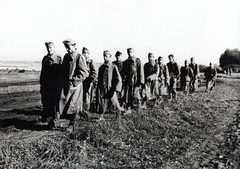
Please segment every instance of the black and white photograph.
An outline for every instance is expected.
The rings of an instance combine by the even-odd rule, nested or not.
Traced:
[[[0,0],[0,169],[128,169],[133,168],[150,169],[240,169],[240,0],[106,0]]]

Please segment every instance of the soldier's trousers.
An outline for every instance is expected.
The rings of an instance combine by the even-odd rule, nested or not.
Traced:
[[[177,78],[171,77],[170,78],[170,82],[168,87],[168,91],[170,99],[173,98],[175,98],[176,100],[177,94],[176,90],[177,82]]]
[[[212,90],[215,85],[215,80],[213,79],[209,80],[207,80],[206,83],[206,90],[208,91],[212,91]]]

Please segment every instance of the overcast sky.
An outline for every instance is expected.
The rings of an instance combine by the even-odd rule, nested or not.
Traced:
[[[66,52],[62,41],[70,38],[76,41],[79,52],[85,47],[89,48],[92,58],[97,62],[103,62],[102,54],[105,49],[109,50],[114,54],[118,50],[123,53],[122,60],[127,59],[127,54],[126,49],[130,47],[134,48],[136,56],[140,58],[143,62],[147,62],[147,55],[149,52],[154,53],[155,57],[163,56],[166,63],[168,54],[174,54],[175,58],[180,65],[183,65],[184,60],[195,57],[196,62],[207,65],[210,61],[214,63],[219,63],[219,58],[226,48],[232,49],[236,48],[240,49],[240,0],[0,0],[0,60],[5,61],[41,61],[46,52],[44,44],[47,41],[52,41],[56,43],[56,52],[63,56]]]

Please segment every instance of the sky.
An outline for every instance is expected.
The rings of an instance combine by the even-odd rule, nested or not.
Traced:
[[[72,39],[76,41],[78,51],[81,52],[83,47],[87,47],[90,51],[90,57],[97,62],[103,62],[103,50],[109,50],[114,56],[117,50],[123,52],[122,60],[127,59],[127,53],[126,49],[130,47],[134,48],[135,55],[141,59],[143,63],[147,62],[147,57],[148,53],[153,53],[155,57],[162,56],[167,64],[169,54],[173,54],[176,61],[182,66],[184,61],[194,57],[197,63],[207,65],[211,62],[219,64],[220,55],[227,49],[240,49],[240,0],[145,0],[0,0],[0,61],[41,61],[43,57],[47,52],[44,43],[50,41],[54,42],[56,46],[56,52],[63,57],[66,51],[62,41],[68,39]]]

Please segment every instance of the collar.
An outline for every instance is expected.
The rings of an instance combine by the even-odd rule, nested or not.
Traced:
[[[111,63],[110,61],[108,63],[104,63],[102,64],[108,67],[110,67]]]
[[[47,53],[48,58],[53,59],[51,60],[56,60],[58,55],[57,55],[55,51],[52,55],[48,54]]]
[[[78,54],[80,54],[76,49],[74,52],[69,55],[72,57],[73,60]]]

